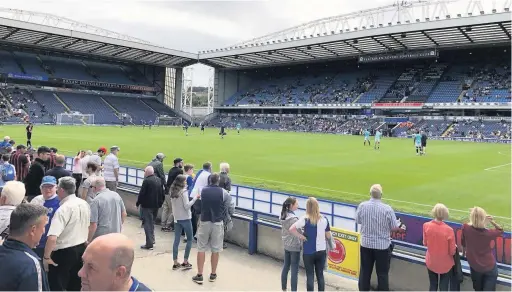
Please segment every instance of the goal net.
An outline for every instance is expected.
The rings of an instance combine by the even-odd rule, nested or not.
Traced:
[[[85,125],[94,124],[94,114],[69,113],[59,113],[56,117],[56,124],[59,125]]]
[[[180,117],[158,116],[155,123],[156,125],[169,126],[181,126],[182,124],[182,118]]]

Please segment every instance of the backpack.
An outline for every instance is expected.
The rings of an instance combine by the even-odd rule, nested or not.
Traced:
[[[4,164],[1,171],[2,179],[4,182],[11,181],[15,180],[15,169],[13,165],[11,164]]]

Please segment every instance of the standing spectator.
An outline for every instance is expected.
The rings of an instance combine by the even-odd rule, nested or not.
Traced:
[[[64,155],[55,155],[54,158],[54,167],[46,172],[47,177],[48,176],[52,176],[56,178],[56,180],[58,180],[62,177],[72,176],[71,172],[64,168],[65,162],[65,158],[66,159]]]
[[[81,160],[80,165],[81,163],[82,173],[82,182],[86,180],[88,178],[87,169],[87,165],[92,154],[92,151],[88,150],[87,150],[84,156]]]
[[[90,209],[88,204],[75,196],[75,180],[71,177],[62,177],[58,182],[57,193],[61,203],[59,208],[55,213],[50,226],[47,236],[47,240],[44,253],[43,263],[47,272],[51,290],[54,291],[76,291],[80,290],[80,279],[77,275],[82,266],[82,256],[85,249],[90,221]]]
[[[432,212],[434,220],[428,222],[423,225],[423,244],[427,247],[426,258],[426,264],[428,272],[430,285],[429,291],[448,291],[454,263],[454,256],[457,248],[456,247],[454,232],[452,228],[442,221],[447,219],[450,213],[444,204],[436,204],[433,209]]]
[[[219,186],[226,190],[226,191],[231,192],[231,179],[229,176],[230,167],[229,164],[224,162],[220,164],[220,179]]]
[[[303,258],[307,279],[307,291],[314,291],[314,279],[316,274],[318,286],[318,291],[325,291],[325,282],[323,272],[326,265],[326,258],[327,240],[331,240],[330,226],[328,220],[320,214],[319,204],[315,198],[311,197],[307,200],[306,207],[306,215],[301,218],[290,227],[289,231],[303,241]],[[304,229],[304,234],[299,233],[298,229]]]
[[[35,250],[36,254],[42,259],[44,255],[44,250],[46,243],[47,239],[47,235],[54,215],[60,206],[60,201],[58,195],[56,194],[57,188],[56,189],[57,181],[55,177],[49,176],[45,176],[42,181],[41,186],[40,186],[42,194],[34,198],[30,203],[39,205],[43,206],[48,209],[48,215],[49,219],[48,223],[45,228],[45,232],[42,237],[38,245]]]
[[[97,193],[90,206],[91,210],[91,222],[89,229],[88,242],[92,242],[96,237],[111,233],[120,233],[126,217],[127,215],[126,209],[123,201],[119,194],[105,188],[105,182],[104,178],[97,176],[91,184],[91,188]]]
[[[98,165],[98,169],[101,170],[102,168],[102,162],[101,158],[106,154],[107,150],[106,148],[102,146],[96,152],[91,155],[88,161],[88,162],[92,162],[97,164]]]
[[[42,146],[37,149],[37,156],[31,166],[29,170],[27,175],[24,180],[27,196],[29,201],[33,198],[41,194],[40,187],[42,180],[45,175],[45,166],[46,162],[49,158],[50,149],[46,146]]]
[[[192,245],[193,232],[191,218],[191,208],[199,196],[197,196],[190,200],[188,194],[185,175],[178,175],[171,186],[170,194],[172,205],[174,211],[175,229],[175,234],[173,248],[173,258],[174,264],[172,268],[176,270],[180,268],[191,269],[192,265],[188,261],[189,256]],[[178,259],[178,251],[180,239],[182,231],[186,233],[187,243],[184,255],[184,260],[182,264],[179,264]]]
[[[154,226],[158,211],[158,209],[162,206],[164,194],[161,185],[160,179],[154,175],[154,168],[148,165],[145,169],[145,178],[139,192],[136,204],[137,207],[141,206],[141,210],[143,221],[143,225],[146,238],[146,243],[140,247],[143,249],[152,250],[155,243]]]
[[[396,217],[392,208],[381,201],[382,195],[382,188],[378,183],[370,188],[371,199],[360,204],[357,209],[356,214],[356,223],[361,225],[361,245],[360,249],[361,267],[358,286],[360,291],[369,291],[371,276],[375,264],[378,282],[378,291],[389,291],[389,280],[388,276],[389,270],[391,251],[391,240],[390,236],[392,232],[402,232],[400,224]]]
[[[203,168],[196,175],[193,183],[192,190],[189,195],[190,196],[192,197],[198,194],[198,193],[201,194],[202,188],[206,187],[209,184],[208,179],[211,174],[211,166],[212,166],[210,162],[207,162],[203,164]]]
[[[30,204],[20,204],[12,213],[10,220],[10,233],[9,237],[0,247],[0,274],[2,278],[0,282],[0,291],[51,291],[46,276],[40,264],[40,259],[32,249],[38,244],[41,237],[45,231],[45,226],[48,222],[47,209],[41,206]]]
[[[125,235],[116,233],[100,236],[88,245],[83,255],[83,266],[78,274],[81,279],[81,291],[153,291],[131,275],[132,266],[134,261],[134,248],[132,243]]]
[[[16,171],[14,165],[10,164],[9,162],[10,158],[10,154],[3,154],[2,156],[1,154],[0,169],[0,194],[2,189],[6,182],[10,181],[14,181],[16,178]]]
[[[183,161],[181,158],[177,158],[173,160],[174,166],[169,170],[166,186],[166,193],[168,193],[170,188],[170,187],[174,181],[174,180],[178,175],[183,174]]]
[[[160,179],[162,183],[162,187],[165,187],[166,180],[165,178],[165,174],[163,164],[164,158],[165,160],[165,155],[162,153],[158,153],[154,159],[148,164],[148,166],[152,166],[154,170],[156,176]]]
[[[281,229],[283,244],[285,252],[284,263],[281,275],[282,292],[287,290],[287,283],[288,273],[291,267],[291,291],[297,291],[298,273],[299,269],[300,255],[302,244],[298,237],[293,235],[289,230],[292,225],[300,219],[293,213],[299,208],[298,201],[294,198],[288,197],[283,204],[280,219],[282,228]]]
[[[202,188],[200,204],[201,208],[201,218],[197,234],[197,260],[198,274],[191,279],[198,284],[203,284],[203,271],[205,260],[205,253],[207,250],[211,251],[211,273],[209,279],[210,282],[214,282],[217,277],[216,271],[219,259],[219,254],[223,248],[224,227],[223,226],[223,209],[229,209],[231,204],[231,197],[227,191],[219,187],[219,183],[220,177],[218,173],[214,173],[209,177],[210,184],[206,187]]]
[[[14,165],[16,170],[17,178],[16,180],[21,181],[23,181],[27,174],[28,174],[28,170],[30,165],[30,161],[26,153],[26,147],[23,145],[19,145],[15,148],[17,149],[15,153],[11,156],[10,163]]]
[[[488,216],[484,209],[475,206],[470,213],[470,222],[463,225],[461,241],[463,248],[463,254],[465,254],[470,267],[471,277],[473,284],[474,291],[495,291],[498,273],[497,268],[496,261],[493,254],[491,243],[499,236],[503,234],[503,228],[496,223],[491,216]],[[488,224],[493,225],[494,229],[487,229]]]
[[[0,234],[2,235],[2,239],[9,234],[9,225],[11,214],[16,207],[22,203],[25,196],[25,187],[23,183],[14,181],[6,183],[1,193],[0,198]]]
[[[187,164],[185,165],[184,166],[184,171],[187,178],[186,180],[187,188],[187,193],[189,197],[189,199],[193,199],[193,197],[190,197],[192,192],[192,188],[194,183],[195,174],[194,173],[194,166],[191,164]],[[195,235],[197,230],[198,222],[198,218],[197,214],[193,211],[193,207],[192,205],[191,212],[191,219],[193,234],[194,237]],[[187,242],[187,238],[185,238],[183,242]],[[181,234],[184,235],[184,233]]]
[[[56,163],[55,158],[56,160],[56,155],[58,151],[58,149],[54,147],[51,147],[50,150],[50,154],[48,160],[46,160],[46,166],[45,170],[47,171],[55,167]]]
[[[76,195],[79,195],[79,187],[82,181],[82,175],[81,160],[85,155],[85,151],[81,150],[80,150],[74,158],[73,163],[73,165],[72,174],[76,181]]]
[[[92,162],[88,162],[86,170],[88,177],[82,184],[81,193],[80,198],[86,200],[90,205],[97,194],[93,189],[92,187],[92,183],[95,179],[97,176],[97,172],[99,167],[96,163]]]
[[[116,192],[117,190],[119,179],[119,161],[117,156],[120,149],[118,146],[112,146],[110,150],[112,152],[106,156],[103,167],[104,171],[104,176],[106,183],[106,187],[112,191]]]

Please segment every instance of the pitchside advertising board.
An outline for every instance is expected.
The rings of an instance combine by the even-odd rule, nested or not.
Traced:
[[[359,279],[360,261],[360,235],[358,232],[354,232],[332,227],[331,230],[335,245],[334,249],[330,250],[328,254],[328,272],[352,279]]]

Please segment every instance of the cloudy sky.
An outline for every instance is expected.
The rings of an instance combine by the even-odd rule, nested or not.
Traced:
[[[143,39],[165,47],[191,52],[228,46],[246,40],[324,17],[333,16],[389,4],[397,1],[390,0],[278,0],[256,1],[216,1],[126,0],[20,0],[16,1],[2,1],[2,7],[49,13]],[[208,81],[208,66],[194,65],[194,85],[206,85]],[[460,3],[461,10],[465,10],[466,4]]]

